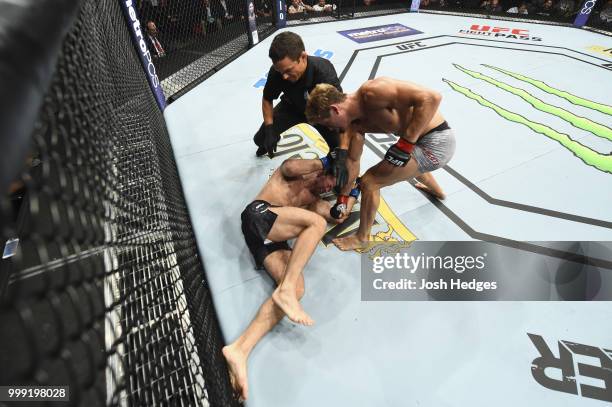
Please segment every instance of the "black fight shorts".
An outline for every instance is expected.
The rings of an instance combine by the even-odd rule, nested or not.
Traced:
[[[266,238],[273,225],[277,217],[275,213],[269,210],[270,207],[278,207],[262,200],[256,200],[247,205],[241,215],[241,227],[247,245],[255,261],[256,269],[264,269],[263,264],[264,259],[271,253],[278,250],[292,250],[286,241],[280,242],[272,242]]]

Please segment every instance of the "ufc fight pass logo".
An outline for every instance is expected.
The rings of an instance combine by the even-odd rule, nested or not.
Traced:
[[[505,39],[514,39],[532,41],[542,41],[541,37],[535,37],[530,35],[528,29],[523,29],[500,27],[495,27],[486,25],[472,24],[469,30],[460,30],[459,33],[466,34],[475,35]]]

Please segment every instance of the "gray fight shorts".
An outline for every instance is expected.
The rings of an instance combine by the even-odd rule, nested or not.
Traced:
[[[456,144],[454,133],[445,120],[445,122],[430,131],[419,138],[410,156],[417,161],[419,172],[424,173],[430,172],[443,167],[447,164],[454,155]]]

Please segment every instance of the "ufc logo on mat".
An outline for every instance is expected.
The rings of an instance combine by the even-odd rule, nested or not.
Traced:
[[[559,391],[599,400],[612,402],[612,350],[566,341],[558,341],[559,356],[555,356],[542,337],[538,335],[527,333],[539,354],[532,362],[531,369],[534,379],[541,385],[551,390]],[[580,362],[589,360],[589,364]]]

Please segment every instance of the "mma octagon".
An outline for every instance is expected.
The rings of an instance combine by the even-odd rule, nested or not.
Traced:
[[[370,78],[375,78],[383,58],[387,57],[454,45],[461,45],[491,48],[498,50],[503,49],[513,52],[533,52],[552,55],[563,58],[567,58],[602,69],[612,70],[612,65],[605,59],[583,52],[557,46],[528,43],[522,43],[518,49],[515,41],[509,41],[480,38],[468,38],[463,36],[447,35],[440,35],[431,37],[421,38],[411,41],[400,42],[382,47],[373,47],[356,50],[351,58],[349,65],[345,68],[342,77],[346,76],[352,64],[359,59],[359,54],[364,53],[368,58],[372,58],[372,52],[377,54],[370,73]],[[446,207],[443,203],[439,203],[442,212],[471,238],[493,240],[504,246],[520,248],[503,237],[473,229],[467,222]],[[386,150],[393,141],[387,137],[368,137],[366,141],[366,146],[382,158]],[[531,245],[528,250],[549,255],[553,255],[544,247],[536,245]],[[520,203],[505,201],[505,206],[509,206],[522,211],[532,212],[522,207]],[[455,172],[451,170],[458,180],[470,188],[471,182]],[[562,213],[557,213],[547,208],[541,208],[550,212],[549,216],[564,219],[568,218]],[[490,197],[489,205],[499,205],[498,200],[494,197]]]
[[[461,35],[441,35],[400,42],[381,47],[364,48],[355,51],[351,60],[342,75],[344,77],[357,57],[358,53],[376,49],[378,53],[370,78],[375,77],[375,71],[381,63],[382,58],[393,56],[404,53],[420,51],[455,45],[461,45],[474,46],[497,49],[506,49],[512,52],[534,52],[559,56],[575,60],[587,64],[610,70],[612,68],[608,60],[583,52],[563,47],[532,43],[542,41],[541,37],[531,36],[528,30],[497,27],[472,25],[471,28],[479,27],[479,30],[460,30],[461,34],[466,34],[470,31],[482,33],[473,35],[491,38],[478,38]],[[596,47],[598,52],[609,57],[612,56],[609,48],[592,46],[588,48],[592,52]],[[526,48],[513,48],[517,42],[507,40],[518,40]],[[395,52],[389,50],[394,48]]]
[[[514,52],[536,52],[568,58],[590,65],[608,70],[612,69],[607,60],[582,52],[558,46],[535,44],[528,42],[521,42],[521,48],[516,48],[518,42],[488,38],[474,38],[452,35],[440,35],[395,43],[383,46],[374,46],[355,50],[347,65],[340,76],[342,82],[350,70],[353,63],[357,61],[360,53],[366,54],[371,60],[374,51],[375,59],[369,78],[374,78],[383,58],[401,54],[439,48],[451,45],[457,45],[476,46],[497,49],[504,49]],[[481,240],[485,239],[497,242],[501,245],[548,255],[556,256],[545,247],[530,244],[528,248],[513,243],[504,237],[484,232],[471,228],[466,221],[445,207],[443,203],[437,203],[447,218],[465,232],[467,236]],[[401,221],[383,199],[378,213],[391,229],[375,234],[374,238],[379,238],[383,241],[388,241],[393,237],[393,241],[409,242],[417,238]],[[395,138],[388,135],[376,135],[368,134],[365,145],[382,159],[387,148],[395,142]],[[294,154],[303,158],[317,158],[318,154],[313,151],[303,151],[306,147],[299,141],[289,142],[288,134],[283,138],[289,143],[284,145],[283,155]],[[344,227],[358,221],[358,215],[355,211],[356,220],[349,219],[331,230],[324,236],[323,243],[328,246],[332,238],[347,232]],[[565,214],[542,208],[550,212],[548,216],[566,219]],[[506,201],[506,206],[515,207],[519,210],[525,210],[520,203]],[[326,144],[321,140],[322,146],[315,142],[315,148],[326,153]],[[497,200],[492,196],[489,205],[498,205]],[[459,182],[464,182],[461,175],[457,174]],[[526,34],[515,30],[516,35]],[[467,185],[469,189],[470,182],[466,179]],[[513,30],[508,28],[511,36]],[[314,137],[308,136],[314,141]]]
[[[512,48],[517,42],[503,41],[509,39],[516,40],[541,41],[541,38],[530,36],[527,30],[521,30],[487,26],[479,27],[472,26],[473,30],[461,30],[461,34],[471,34],[493,38],[470,38],[463,36],[443,35],[402,42],[383,47],[376,47],[379,53],[370,74],[370,78],[374,78],[381,62],[382,58],[399,54],[414,52],[450,45],[460,44],[496,48],[504,48],[504,44],[508,46],[508,51],[520,51],[537,52],[565,57],[600,68],[611,70],[612,66],[607,60],[581,52],[562,47],[523,42],[524,49]],[[528,334],[540,355],[533,360],[531,368],[533,378],[537,383],[550,390],[563,392],[586,398],[608,401],[612,401],[612,396],[608,380],[605,387],[594,387],[585,382],[578,385],[571,381],[575,377],[572,358],[565,353],[556,358],[552,354],[550,350],[538,335]],[[559,346],[560,353],[567,347],[571,348],[574,354],[586,354],[599,358],[602,366],[588,366],[594,373],[582,375],[589,377],[608,374],[612,361],[612,351],[608,350],[603,351],[594,347],[562,341],[564,347]],[[381,156],[392,141],[387,137],[372,137],[366,140],[366,145],[377,154]],[[557,380],[548,376],[544,369],[551,366],[562,370],[562,380]],[[367,51],[374,48],[356,50],[349,64],[344,71],[342,77],[349,71],[350,66],[357,57],[358,52]],[[501,238],[493,235],[486,235],[494,241]],[[388,48],[395,48],[395,52],[390,52]],[[570,381],[569,385],[563,386],[565,381]],[[529,365],[525,371],[529,375]],[[476,31],[479,33],[470,33],[466,31]]]

